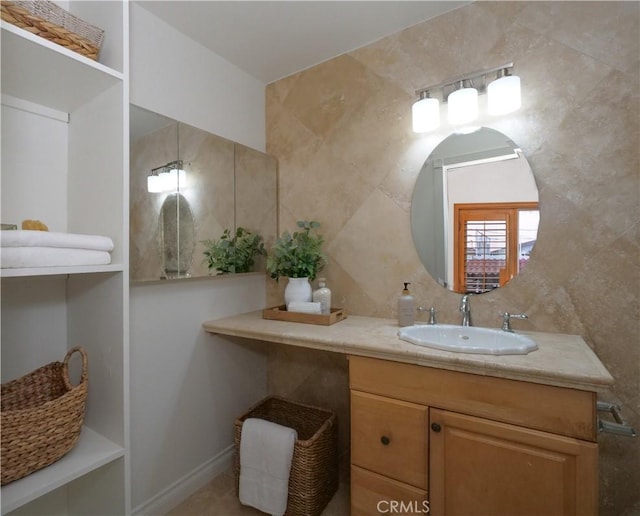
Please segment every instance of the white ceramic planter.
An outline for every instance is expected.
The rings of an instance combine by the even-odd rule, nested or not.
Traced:
[[[308,277],[303,278],[288,278],[288,282],[284,292],[285,301],[287,308],[292,301],[299,302],[312,302],[312,288]]]

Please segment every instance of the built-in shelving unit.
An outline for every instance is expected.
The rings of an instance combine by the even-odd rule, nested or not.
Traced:
[[[14,510],[90,472],[123,456],[124,449],[89,428],[83,427],[78,444],[64,457],[50,466],[9,484],[2,488],[2,508],[4,513]]]
[[[2,92],[7,94],[62,111],[71,112],[110,87],[123,81],[123,74],[98,62],[94,61],[6,22],[2,21],[2,43],[3,69],[20,70],[19,73],[2,74]]]
[[[13,277],[45,276],[54,275],[87,274],[94,273],[123,271],[123,264],[108,264],[110,265],[90,266],[81,266],[65,267],[61,266],[55,267],[21,268],[6,269],[2,271],[2,277]]]
[[[98,63],[12,25],[1,22],[2,82],[2,222],[17,224],[28,217],[43,220],[52,231],[110,236],[115,245],[110,265],[1,269],[2,341],[2,383],[9,381],[52,361],[63,359],[68,349],[79,344],[86,349],[89,361],[89,392],[80,442],[66,455],[54,464],[1,487],[2,514],[96,514],[128,514],[130,510],[128,394],[128,309],[129,286],[128,265],[128,125],[129,94],[128,73],[128,2],[69,2],[69,10],[87,22],[105,29],[106,38]]]

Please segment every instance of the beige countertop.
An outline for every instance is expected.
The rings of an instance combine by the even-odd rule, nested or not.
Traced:
[[[597,392],[605,389],[613,382],[613,378],[594,353],[580,336],[537,332],[520,332],[535,340],[539,349],[527,355],[506,355],[498,356],[460,353],[445,351],[419,346],[400,340],[397,336],[398,326],[396,320],[356,316],[351,316],[331,326],[327,326],[263,319],[261,310],[204,322],[203,327],[207,332],[282,344],[330,351],[352,355],[364,356],[451,370]]]

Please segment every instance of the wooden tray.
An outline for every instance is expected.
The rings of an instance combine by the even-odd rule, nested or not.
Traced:
[[[276,307],[267,308],[263,310],[263,319],[278,320],[310,324],[323,325],[331,325],[340,321],[347,317],[346,310],[341,308],[330,308],[330,314],[325,315],[319,314],[313,314],[297,312],[287,312],[286,305],[274,306]]]

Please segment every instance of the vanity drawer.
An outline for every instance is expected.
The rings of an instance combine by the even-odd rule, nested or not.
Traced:
[[[426,514],[428,509],[427,492],[421,489],[416,488],[363,469],[356,466],[351,466],[351,516],[370,516],[382,514]]]
[[[422,489],[427,488],[427,434],[428,412],[427,407],[407,402],[351,390],[351,458],[352,464]]]
[[[349,356],[349,374],[350,388],[357,390],[490,419],[595,442],[596,438],[596,396],[594,392],[461,372],[356,356]]]

